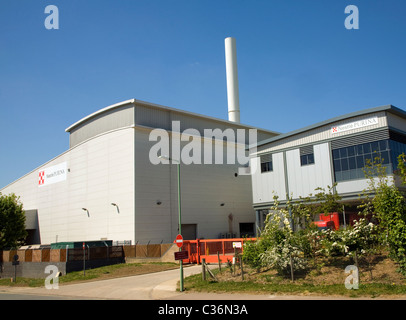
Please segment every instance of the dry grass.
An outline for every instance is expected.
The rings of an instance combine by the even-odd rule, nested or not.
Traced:
[[[308,272],[300,274],[294,274],[294,281],[297,283],[309,283],[317,285],[344,284],[345,279],[349,276],[345,272],[345,267],[349,265],[355,265],[354,261],[350,258],[346,257],[336,257],[327,259],[319,259],[317,262],[318,267],[313,265]],[[397,271],[397,265],[385,255],[378,255],[371,258],[369,263],[364,259],[360,259],[359,264],[359,269],[360,283],[366,284],[371,283],[377,283],[394,285],[406,285],[406,278]],[[244,272],[244,280],[249,280],[261,283],[269,282],[288,283],[292,282],[290,275],[280,275],[276,270],[262,270],[258,271],[245,267]],[[241,276],[241,271],[237,266],[235,274],[228,272],[223,272],[217,275],[218,281],[242,281]]]
[[[346,257],[339,257],[320,259],[305,273],[294,275],[294,282],[289,275],[280,275],[276,270],[255,270],[244,266],[244,280],[241,276],[241,269],[237,267],[235,273],[229,267],[223,268],[221,272],[216,272],[217,282],[208,276],[208,280],[203,281],[201,275],[197,275],[186,278],[185,287],[192,291],[219,292],[241,292],[259,294],[282,294],[305,295],[335,295],[351,297],[385,297],[385,299],[396,297],[406,297],[406,278],[401,274],[397,272],[397,265],[385,255],[378,255],[371,258],[369,263],[364,259],[360,259],[359,266],[360,283],[358,290],[348,290],[345,286],[345,279],[350,275],[345,272],[345,267],[354,264],[353,259]]]

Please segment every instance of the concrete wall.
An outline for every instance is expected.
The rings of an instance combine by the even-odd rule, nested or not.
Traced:
[[[15,271],[17,277],[32,278],[40,279],[41,278],[45,278],[52,273],[45,273],[45,270],[48,265],[52,265],[57,267],[59,272],[63,275],[66,275],[67,271],[67,262],[22,262],[15,267],[11,262],[3,262],[5,263],[0,263],[1,267],[0,278],[13,278],[15,275]],[[83,262],[82,267],[83,269]]]

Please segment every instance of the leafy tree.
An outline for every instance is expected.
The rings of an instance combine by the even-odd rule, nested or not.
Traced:
[[[258,269],[261,267],[274,268],[282,274],[289,274],[291,267],[293,263],[295,271],[307,269],[307,261],[304,256],[305,254],[302,246],[307,244],[300,238],[299,233],[295,233],[292,228],[291,219],[291,214],[288,207],[280,208],[277,196],[274,196],[274,204],[266,219],[265,226],[261,234],[261,238],[256,243],[243,249],[249,263]]]
[[[315,196],[315,200],[318,205],[316,209],[316,213],[322,213],[327,214],[335,212],[341,213],[343,204],[341,203],[342,197],[338,195],[336,188],[337,183],[335,183],[331,186],[327,186],[328,190],[327,193],[324,188],[317,188],[314,190],[319,191]]]
[[[25,213],[23,209],[23,206],[18,197],[13,193],[9,195],[4,195],[0,193],[0,249],[15,248],[23,244],[25,239],[27,235],[27,231],[25,229]]]
[[[378,158],[374,162],[369,164],[366,168],[366,174],[370,181],[370,190],[374,195],[372,201],[375,217],[378,219],[381,237],[381,241],[388,243],[390,256],[399,264],[400,270],[403,274],[406,274],[406,204],[404,195],[390,178],[386,176],[386,169],[382,164]],[[402,180],[405,181],[405,162],[404,164],[405,155],[403,154],[398,157],[398,171]],[[376,175],[379,178],[375,179]]]
[[[406,156],[404,153],[398,156],[398,172],[397,172],[403,184],[406,184]]]

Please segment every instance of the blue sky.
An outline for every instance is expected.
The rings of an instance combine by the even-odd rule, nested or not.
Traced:
[[[67,150],[69,141],[65,128],[92,112],[112,104],[133,98],[220,118],[227,119],[227,104],[224,47],[224,39],[229,36],[236,37],[242,123],[280,132],[287,132],[337,116],[362,109],[391,104],[406,110],[405,76],[406,72],[406,1],[402,0],[288,0],[282,1],[204,0],[109,0],[0,0],[0,187],[4,186]],[[346,6],[353,4],[359,8],[359,30],[347,30],[344,26]],[[53,4],[59,8],[59,30],[47,30],[44,25],[46,6]]]

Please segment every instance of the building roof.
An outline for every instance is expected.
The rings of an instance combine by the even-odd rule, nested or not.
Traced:
[[[384,111],[397,115],[406,119],[406,111],[403,110],[392,105],[384,105],[386,106],[381,106],[362,110],[343,115],[336,117],[299,129],[286,133],[267,139],[258,142],[255,146],[260,146],[280,140],[289,137],[302,133],[327,125],[343,120],[352,118],[373,113]]]
[[[272,135],[279,135],[282,133],[278,132],[269,130],[255,127],[222,119],[212,117],[204,115],[170,107],[160,105],[144,101],[134,99],[130,99],[125,101],[117,103],[101,109],[83,118],[65,129],[66,132],[70,132],[74,129],[87,122],[102,114],[112,110],[118,108],[131,104],[139,104],[143,106],[151,108],[164,110],[171,111],[188,115],[213,121],[240,127],[250,129],[257,129],[264,132],[268,133]]]

